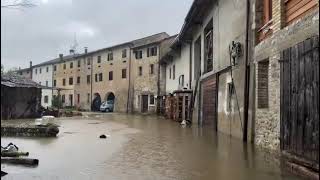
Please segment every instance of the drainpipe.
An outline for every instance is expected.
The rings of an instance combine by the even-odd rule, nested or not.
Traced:
[[[90,108],[92,112],[92,98],[93,84],[93,79],[92,81],[93,77],[93,61],[91,61],[92,57],[90,57],[90,62],[91,60],[90,64],[91,70],[90,68],[91,72],[91,73],[90,77],[91,75],[90,83],[91,87],[90,92]]]
[[[161,53],[160,48],[161,44],[159,44],[158,48],[159,46],[158,53],[159,51],[158,56],[158,70],[157,74],[158,72],[157,81],[157,108],[156,110],[157,114],[160,114],[160,102],[159,98],[160,94],[160,61]]]
[[[192,42],[193,41],[189,42],[189,47],[190,45],[189,50],[189,89],[193,88],[192,87],[191,85],[192,81]]]
[[[250,71],[249,70],[250,66],[248,66],[249,56],[249,34],[250,8],[250,0],[247,0],[246,3],[247,3],[246,8],[246,33],[245,48],[246,52],[245,53],[245,77],[244,102],[244,122],[243,141],[246,142],[247,142],[248,130],[248,115],[249,97],[249,75]]]
[[[127,108],[126,113],[129,113],[129,108],[130,104],[129,106],[130,96],[131,82],[131,50],[132,50],[130,46],[129,51],[129,63],[128,74],[129,78],[128,76],[129,80],[128,85],[127,102]]]

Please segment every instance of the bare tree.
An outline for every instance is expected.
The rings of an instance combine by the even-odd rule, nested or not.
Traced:
[[[1,8],[10,8],[14,9],[29,8],[34,7],[37,5],[32,2],[28,0],[1,0]]]

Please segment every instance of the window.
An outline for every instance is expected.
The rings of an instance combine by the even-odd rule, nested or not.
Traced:
[[[113,71],[110,71],[109,74],[109,79],[110,81],[113,80]]]
[[[50,71],[49,70],[49,67],[46,67],[46,72]]]
[[[87,65],[91,65],[91,59],[89,58],[87,58]]]
[[[101,73],[99,73],[99,80],[100,82],[103,81],[103,74]]]
[[[54,71],[57,71],[57,67],[58,66],[54,65]]]
[[[180,75],[182,76],[179,76],[179,85],[183,87],[184,87],[184,75]]]
[[[122,78],[125,79],[127,75],[126,69],[122,69]]]
[[[210,21],[210,24],[208,24],[205,30],[205,60],[204,64],[205,68],[205,72],[211,72],[213,69],[213,32],[212,21]]]
[[[101,63],[101,56],[97,56],[97,63]]]
[[[40,75],[42,72],[42,68],[40,68],[39,71]]]
[[[70,69],[74,68],[73,67],[73,62],[70,62]]]
[[[79,105],[80,101],[80,94],[77,94],[77,102]]]
[[[150,67],[150,74],[154,74],[154,64],[151,64]]]
[[[69,100],[70,106],[73,106],[73,95],[71,94],[69,94]]]
[[[138,50],[140,51],[135,51],[135,58],[138,59],[142,59],[142,50]]]
[[[35,74],[37,74],[37,69],[35,69]]]
[[[70,77],[69,80],[69,85],[73,85],[73,77]]]
[[[154,99],[154,95],[150,95],[149,98],[150,96],[150,105],[154,105],[155,104]]]
[[[46,86],[48,86],[48,81],[46,81]]]
[[[113,53],[111,52],[112,53],[108,53],[108,59],[107,57],[108,61],[114,60],[113,59]]]
[[[62,95],[62,103],[65,103],[65,95]]]
[[[90,103],[90,93],[87,93],[87,103]]]
[[[263,0],[263,24],[267,24],[272,18],[272,0]]]
[[[258,70],[257,68],[258,74],[257,76],[258,80],[258,108],[268,108],[268,77],[269,61],[263,61],[258,63]]]
[[[66,84],[66,79],[63,79],[63,86],[67,85]]]
[[[89,84],[91,80],[90,81],[91,77],[90,75],[87,75],[87,84]]]
[[[56,80],[53,81],[53,86],[56,87]]]
[[[173,65],[173,76],[172,76],[174,80],[175,78],[175,65]]]
[[[143,74],[142,70],[142,66],[139,66],[139,76],[142,76],[142,72]]]
[[[127,49],[123,49],[122,52],[122,58],[126,58],[127,56]]]
[[[77,80],[77,84],[80,84],[80,77],[78,75]]]
[[[47,96],[48,95],[44,96],[44,103],[48,103],[49,99],[48,101],[49,97]]]
[[[95,74],[95,82],[98,82],[98,74]]]
[[[148,48],[147,51],[147,57],[152,56],[157,56],[157,47],[150,47],[152,48]]]
[[[317,4],[319,4],[319,1],[315,0],[298,0],[300,1],[292,0],[285,0],[284,3],[285,17],[286,25],[288,25],[294,22],[299,19],[300,19],[307,13],[315,9],[318,9]]]
[[[77,62],[77,67],[81,67],[81,61],[79,59]]]
[[[173,78],[172,77],[172,69],[170,67],[169,72],[169,79]]]

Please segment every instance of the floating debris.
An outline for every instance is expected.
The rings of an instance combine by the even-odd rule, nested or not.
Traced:
[[[102,134],[101,136],[100,134],[100,138],[105,139],[105,138],[109,138],[111,136],[107,134],[108,135]]]

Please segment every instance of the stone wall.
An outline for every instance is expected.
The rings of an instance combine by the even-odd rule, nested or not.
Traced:
[[[256,107],[255,130],[255,142],[256,144],[273,151],[280,151],[280,63],[279,63],[281,51],[303,41],[308,38],[319,34],[319,11],[316,10],[308,14],[304,17],[290,25],[281,29],[276,29],[271,36],[258,44],[255,48],[254,59],[256,66],[256,77],[258,77],[259,62],[269,59],[268,80],[268,107],[264,108],[258,108],[258,97],[256,97]],[[259,84],[259,78],[256,78],[256,84]],[[256,88],[256,94],[259,94],[259,89]],[[281,8],[277,9],[281,11]]]

